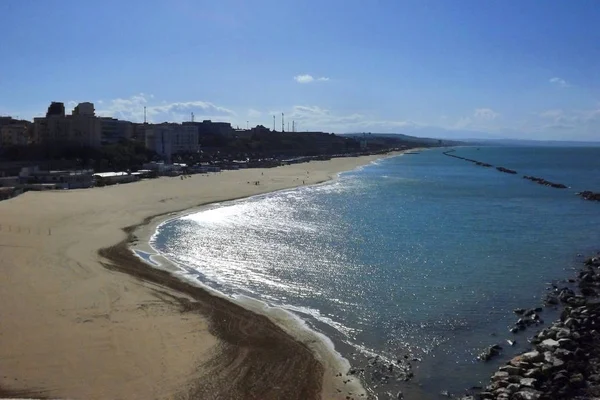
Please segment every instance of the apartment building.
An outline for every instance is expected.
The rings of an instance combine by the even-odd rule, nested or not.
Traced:
[[[195,153],[199,151],[199,143],[198,128],[192,125],[170,124],[162,124],[148,125],[145,131],[145,140],[146,148],[155,152],[164,157],[167,162],[171,162],[171,158],[173,154],[184,153]]]

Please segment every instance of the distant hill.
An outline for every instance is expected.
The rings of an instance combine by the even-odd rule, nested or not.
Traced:
[[[411,144],[420,144],[426,146],[454,146],[467,144],[462,141],[444,139],[421,137],[413,136],[397,133],[347,133],[339,135],[342,136],[351,137],[356,139],[361,138],[375,138],[392,139]]]
[[[476,138],[474,139],[464,139],[465,144],[479,145],[510,146],[534,146],[557,147],[600,147],[600,141],[595,142],[587,141],[570,141],[548,140],[511,139],[480,139]]]

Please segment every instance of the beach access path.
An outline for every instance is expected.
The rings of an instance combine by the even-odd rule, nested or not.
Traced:
[[[0,397],[36,397],[82,399],[231,398],[248,394],[265,398],[344,398],[347,394],[336,391],[340,384],[333,376],[339,371],[327,371],[307,348],[293,341],[266,318],[251,318],[237,305],[205,304],[194,312],[185,309],[186,300],[202,303],[204,298],[173,289],[167,283],[147,281],[141,277],[123,273],[124,269],[105,267],[116,261],[100,256],[99,250],[125,243],[128,237],[123,228],[140,224],[154,216],[189,209],[200,205],[326,181],[342,171],[348,171],[382,157],[378,156],[339,158],[268,169],[250,169],[187,177],[167,177],[101,188],[27,193],[0,203]],[[251,331],[256,335],[265,331],[270,340],[281,340],[281,347],[299,345],[281,361],[269,353],[271,346],[258,340],[245,340],[244,335]],[[213,319],[218,316],[230,326],[226,335]],[[270,365],[259,365],[263,352]],[[290,365],[290,358],[297,357],[296,364]],[[259,329],[251,324],[262,324]]]

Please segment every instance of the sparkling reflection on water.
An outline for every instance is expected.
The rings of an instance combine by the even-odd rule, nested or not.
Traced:
[[[511,338],[506,327],[515,321],[511,309],[538,305],[548,280],[569,278],[576,253],[591,251],[600,238],[595,228],[600,221],[597,205],[574,199],[572,191],[554,190],[511,176],[443,156],[438,149],[417,155],[389,159],[345,175],[333,183],[296,189],[229,203],[162,224],[153,240],[154,247],[208,284],[228,294],[242,293],[290,309],[312,321],[312,325],[332,337],[345,356],[360,364],[362,350],[394,359],[407,353],[423,358],[416,380],[426,393],[436,394],[443,389],[459,391],[486,377],[495,365],[478,366],[473,359],[481,348]],[[517,152],[504,149],[460,149],[462,155],[482,159],[505,160],[506,167],[516,164],[526,173],[552,179],[551,165],[561,166],[557,154],[542,150]],[[592,185],[597,176],[599,153],[588,149],[568,154],[569,176],[556,172],[560,182],[567,183],[570,175],[575,185]],[[526,349],[525,336],[517,338],[520,345],[505,354]]]

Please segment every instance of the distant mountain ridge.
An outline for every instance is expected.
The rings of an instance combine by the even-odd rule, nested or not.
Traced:
[[[379,138],[394,139],[402,141],[409,143],[421,144],[429,146],[448,146],[463,145],[466,143],[462,141],[433,138],[412,136],[398,133],[346,133],[339,136],[343,136],[355,138],[359,138],[363,137],[368,140],[370,138]]]
[[[391,138],[395,138],[402,141],[413,143],[420,143],[432,146],[451,146],[470,145],[493,146],[534,146],[557,147],[583,147],[587,146],[600,147],[600,141],[572,141],[550,140],[517,139],[499,138],[469,138],[451,139],[413,136],[399,133],[346,133],[339,136],[346,136],[355,138],[363,136],[368,139],[370,137]]]
[[[480,145],[509,146],[534,146],[557,147],[585,147],[589,146],[596,147],[600,147],[600,141],[592,142],[594,141],[571,141],[549,140],[512,139],[479,139],[476,138],[472,139],[463,139],[466,144]]]

